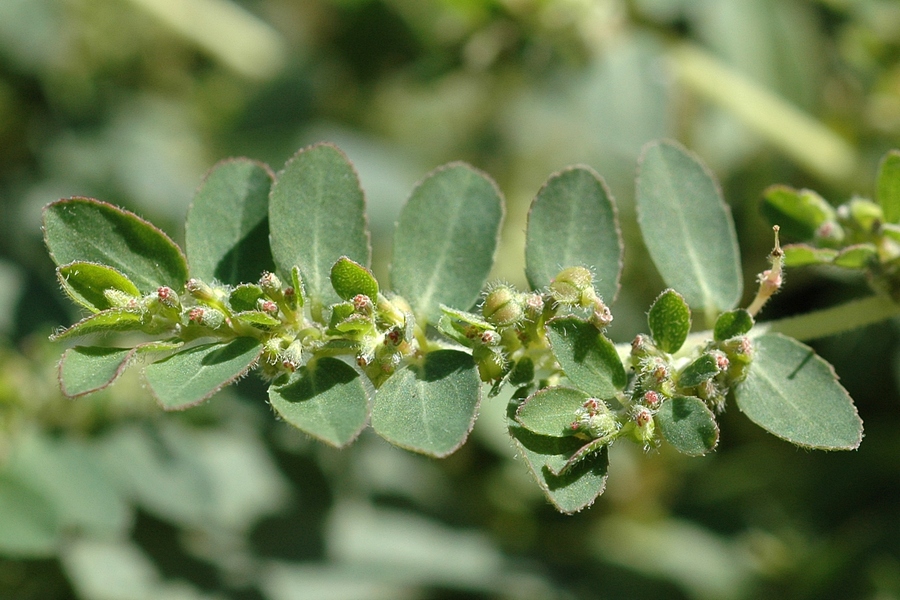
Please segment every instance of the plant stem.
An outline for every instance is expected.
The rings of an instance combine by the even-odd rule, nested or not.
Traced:
[[[875,295],[851,301],[841,305],[796,316],[760,324],[755,327],[750,335],[757,336],[766,333],[780,333],[802,341],[820,338],[848,331],[885,320],[900,314],[900,304],[894,302],[886,296]]]

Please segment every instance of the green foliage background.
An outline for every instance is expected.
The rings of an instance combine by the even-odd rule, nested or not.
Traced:
[[[66,401],[57,390],[55,367],[61,348],[46,341],[55,328],[78,319],[59,291],[39,234],[40,208],[59,197],[89,195],[129,208],[165,228],[180,244],[189,200],[208,168],[225,156],[245,156],[279,166],[300,147],[323,139],[337,143],[355,163],[368,198],[377,275],[384,276],[394,220],[416,181],[437,165],[462,158],[494,176],[507,198],[507,217],[495,276],[522,286],[526,208],[550,172],[578,162],[602,173],[618,202],[626,240],[626,266],[609,336],[621,343],[642,329],[647,307],[664,287],[640,245],[633,203],[635,160],[644,142],[674,137],[698,153],[716,171],[736,218],[747,286],[764,265],[772,237],[759,214],[760,192],[774,182],[817,189],[835,205],[854,194],[870,196],[878,159],[900,141],[900,5],[889,0],[200,0],[182,3],[199,11],[183,19],[163,0],[3,0],[0,14],[0,597],[14,599],[120,599],[641,598],[900,598],[900,431],[894,322],[816,342],[817,351],[834,364],[866,423],[866,439],[854,454],[802,451],[754,427],[733,405],[724,416],[718,450],[694,460],[665,450],[645,455],[631,445],[613,445],[609,458],[616,475],[595,507],[570,518],[556,513],[529,479],[504,430],[504,403],[485,400],[471,441],[441,462],[404,453],[366,431],[357,444],[338,452],[273,419],[262,384],[252,377],[185,414],[162,414],[138,380],[130,377],[98,396]],[[762,317],[790,315],[861,294],[865,284],[830,271],[795,271]]]

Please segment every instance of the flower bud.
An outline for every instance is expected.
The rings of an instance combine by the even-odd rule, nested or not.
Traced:
[[[280,296],[282,292],[281,293],[282,282],[274,273],[268,272],[264,272],[258,282],[260,287],[265,293],[271,297]]]
[[[366,315],[371,315],[374,309],[374,305],[371,298],[364,294],[358,294],[352,298],[352,303],[356,312]]]
[[[215,299],[215,295],[214,291],[210,286],[195,278],[191,278],[186,282],[185,287],[187,291],[190,295],[198,300],[205,301],[211,301]]]
[[[482,314],[489,323],[498,327],[506,327],[517,324],[525,317],[525,311],[520,294],[510,287],[505,285],[500,285],[488,292],[482,307]]]
[[[593,293],[593,275],[589,270],[583,267],[569,267],[559,273],[550,285],[550,292],[554,300],[560,304],[569,305],[582,305],[584,295],[589,290]]]
[[[170,288],[166,286],[160,286],[157,291],[157,297],[160,304],[167,308],[180,309],[181,304],[178,295]]]
[[[108,288],[103,291],[103,295],[105,299],[112,307],[121,308],[138,308],[138,299],[135,297],[121,290],[113,288]]]
[[[188,313],[188,320],[195,324],[212,329],[216,329],[222,326],[225,322],[225,315],[220,311],[216,309],[207,307],[193,307]]]

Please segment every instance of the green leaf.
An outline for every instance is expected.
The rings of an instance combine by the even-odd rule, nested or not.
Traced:
[[[713,414],[702,400],[695,397],[679,396],[663,402],[655,416],[656,422],[664,439],[679,451],[690,456],[701,456],[714,449],[718,440],[719,430]]]
[[[378,283],[370,270],[343,255],[336,261],[331,270],[330,278],[333,288],[340,298],[344,300],[351,300],[358,295],[364,295],[369,297],[373,303],[377,302],[377,298],[379,291]]]
[[[679,291],[691,307],[711,312],[731,309],[741,299],[742,283],[736,233],[728,206],[724,203],[718,185],[709,171],[695,156],[673,142],[654,142],[643,149],[637,183],[637,202],[638,220],[645,243],[654,262],[667,285]]]
[[[771,224],[779,226],[781,234],[787,238],[804,241],[813,239],[822,224],[828,221],[836,221],[836,214],[834,208],[814,191],[806,189],[799,191],[784,185],[774,185],[765,190],[762,212]]]
[[[862,269],[867,267],[878,260],[878,251],[874,244],[868,243],[862,243],[844,247],[834,258],[832,263],[836,266],[853,269]]]
[[[402,210],[395,230],[391,274],[392,288],[408,301],[420,322],[436,323],[441,315],[440,304],[463,310],[471,308],[478,298],[492,266],[504,210],[501,195],[495,184],[484,174],[465,164],[453,163],[433,171],[414,189],[409,200]]]
[[[95,313],[115,307],[103,293],[107,290],[114,290],[138,299],[142,294],[135,285],[125,276],[111,267],[85,262],[74,262],[57,268],[57,275],[63,289],[73,301]]]
[[[784,254],[784,266],[788,268],[819,264],[831,264],[838,253],[836,250],[827,248],[819,248],[803,244],[789,244],[782,247]]]
[[[748,333],[754,324],[754,319],[744,308],[739,308],[721,314],[716,321],[714,328],[714,340],[719,342]]]
[[[113,348],[86,346],[75,346],[64,353],[59,365],[58,375],[62,392],[66,397],[74,398],[95,392],[105,388],[114,382],[126,369],[135,352],[135,348]]]
[[[558,317],[547,322],[546,329],[553,353],[566,375],[576,387],[594,397],[601,399],[611,398],[618,391],[623,389],[627,381],[626,372],[613,343],[606,338],[595,326],[575,317]]]
[[[650,309],[648,316],[648,324],[654,341],[659,349],[668,353],[675,353],[683,346],[691,327],[691,312],[683,297],[672,289],[667,289],[654,302]]]
[[[231,159],[219,163],[210,170],[194,197],[185,222],[185,245],[192,276],[208,282],[215,280],[231,285],[257,280],[263,271],[274,271],[274,265],[269,248],[268,199],[274,176],[266,165],[247,159]]]
[[[562,268],[580,266],[590,268],[595,275],[594,288],[610,305],[617,295],[622,264],[623,244],[614,200],[602,178],[588,167],[576,166],[559,172],[550,177],[533,201],[529,212],[526,236],[526,275],[533,290],[547,287]]]
[[[229,296],[229,304],[232,310],[240,312],[258,310],[257,300],[265,298],[265,294],[260,286],[256,284],[243,284],[234,288]]]
[[[372,412],[372,425],[377,433],[392,443],[406,449],[437,457],[449,455],[462,445],[473,426],[481,392],[481,383],[471,355],[455,350],[438,350],[427,354],[420,364],[409,365],[392,375],[377,391]]]
[[[45,241],[55,264],[62,265],[77,262],[89,262],[110,266],[132,281],[143,294],[155,291],[162,285],[181,291],[187,278],[187,265],[183,254],[176,244],[159,229],[132,213],[93,199],[76,197],[55,202],[45,207],[43,215]]]
[[[266,330],[276,327],[282,323],[279,319],[267,313],[260,311],[245,311],[243,312],[235,313],[232,317],[235,321],[261,329]]]
[[[519,407],[516,414],[516,420],[530,431],[537,434],[549,436],[563,437],[572,435],[573,431],[571,425],[577,418],[576,411],[583,406],[589,395],[579,390],[562,387],[553,387],[540,390],[525,400]]]
[[[885,155],[880,164],[876,181],[876,195],[878,202],[883,209],[886,222],[893,224],[900,224],[900,150],[891,150]]]
[[[716,376],[720,371],[716,358],[712,353],[705,353],[696,359],[681,372],[678,379],[678,385],[682,387],[694,387]]]
[[[261,344],[257,339],[242,337],[228,342],[217,342],[192,347],[176,353],[160,361],[147,366],[144,370],[144,376],[158,402],[166,410],[179,410],[201,403],[248,372],[258,359],[261,351]]]
[[[862,422],[848,393],[838,382],[832,367],[810,348],[794,339],[778,334],[766,334],[754,340],[755,354],[746,379],[735,388],[735,397],[739,408],[755,423],[775,435],[800,446],[822,449],[856,449],[862,439]]]
[[[585,457],[559,475],[555,475],[565,468],[570,458],[584,447],[585,440],[571,436],[561,437],[541,435],[530,431],[515,421],[515,416],[519,405],[514,399],[508,405],[508,421],[509,431],[532,476],[555,508],[566,514],[573,514],[591,505],[604,490],[608,474],[608,447],[604,446],[596,453]]]
[[[59,341],[94,334],[104,334],[114,332],[131,331],[140,330],[146,323],[146,315],[133,309],[117,308],[103,311],[85,318],[66,329],[51,336],[51,341]]]
[[[330,269],[340,256],[345,256],[365,266],[369,265],[371,253],[365,211],[365,198],[355,170],[345,155],[335,146],[328,144],[318,144],[302,150],[288,161],[273,187],[270,198],[269,213],[272,253],[281,275],[289,275],[295,265],[300,268],[307,296],[319,307],[340,301],[330,285]]]
[[[309,363],[297,371],[287,384],[269,387],[269,400],[276,412],[290,424],[322,441],[337,447],[345,446],[354,440],[365,426],[368,418],[368,395],[360,374],[348,364],[336,358],[322,357]]]

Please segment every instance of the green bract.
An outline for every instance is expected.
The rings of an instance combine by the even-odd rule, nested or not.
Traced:
[[[742,282],[733,223],[714,180],[699,160],[676,144],[661,142],[646,147],[637,184],[639,223],[650,253],[669,286],[648,308],[649,334],[639,334],[630,345],[615,345],[607,336],[622,269],[622,241],[613,198],[600,176],[588,167],[573,167],[552,175],[532,202],[526,233],[526,292],[504,282],[485,283],[493,265],[504,209],[501,193],[489,176],[458,162],[434,169],[413,190],[395,229],[390,287],[373,275],[363,192],[350,160],[334,146],[321,143],[298,152],[276,177],[267,166],[242,158],[214,166],[198,190],[188,214],[185,237],[191,272],[180,249],[162,231],[129,212],[92,199],[74,198],[50,204],[44,212],[45,236],[63,291],[89,315],[52,337],[62,341],[89,337],[89,343],[66,349],[58,369],[63,393],[74,398],[107,388],[134,364],[163,409],[179,410],[201,403],[254,369],[268,382],[268,403],[282,420],[308,435],[337,448],[352,443],[366,426],[397,447],[439,458],[456,451],[470,434],[483,396],[494,403],[505,388],[516,386],[507,405],[507,429],[522,460],[550,502],[565,514],[588,507],[606,487],[610,444],[632,442],[649,451],[665,443],[692,457],[715,450],[719,434],[716,416],[732,396],[749,418],[771,432],[802,447],[855,449],[863,432],[854,406],[826,363],[797,341],[765,330],[805,331],[803,319],[756,326],[754,316],[766,298],[736,310]],[[893,267],[900,227],[891,222],[900,168],[893,154],[881,166],[878,204],[858,198],[836,212],[815,194],[774,187],[767,195],[767,214],[790,217],[784,226],[833,247],[777,246],[759,292],[771,295],[779,285],[782,264],[823,263],[868,270],[873,281],[900,297],[900,276]],[[39,506],[31,519],[23,518],[17,540],[40,549],[67,522],[44,518]],[[28,501],[27,490],[0,486],[9,514]],[[712,330],[691,332],[691,304],[702,311]]]

